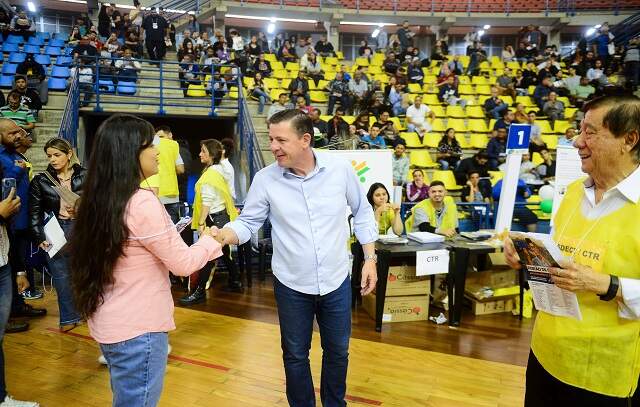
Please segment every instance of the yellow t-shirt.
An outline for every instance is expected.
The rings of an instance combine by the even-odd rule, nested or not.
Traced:
[[[179,146],[177,142],[173,140],[165,138],[161,138],[157,147],[159,153],[158,178],[159,197],[175,197],[179,196],[178,183],[175,167],[179,156]]]
[[[395,211],[392,209],[390,209],[382,213],[378,222],[379,234],[385,235],[389,229],[392,228],[394,222],[395,216]]]

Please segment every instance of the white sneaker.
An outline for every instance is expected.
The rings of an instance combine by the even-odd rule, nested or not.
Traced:
[[[98,362],[103,365],[107,365],[107,362],[105,357],[103,356],[105,355],[100,355],[98,359]],[[171,354],[172,350],[172,347],[169,343],[168,345],[168,349],[167,354]]]
[[[16,400],[14,399],[8,395],[7,394],[4,400],[0,405],[2,407],[39,407],[39,404],[37,402],[23,401]]]

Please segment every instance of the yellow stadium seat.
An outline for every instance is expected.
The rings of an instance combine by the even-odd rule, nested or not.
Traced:
[[[324,59],[324,63],[328,65],[334,65],[334,66],[338,64],[339,62],[338,58],[334,57],[327,57]]]
[[[264,54],[264,59],[267,61],[269,61],[273,68],[273,63],[276,62],[277,62],[277,58],[275,54],[267,53],[268,54]]]
[[[449,118],[447,123],[447,127],[449,128],[453,128],[456,132],[464,133],[468,132],[467,126],[466,125],[463,119],[459,119]]]
[[[269,89],[278,88],[279,86],[279,81],[275,78],[264,78],[263,80],[265,84]]]
[[[341,51],[336,51],[335,53],[338,60],[343,60],[344,58],[343,52]]]
[[[408,86],[408,91],[413,94],[419,94],[423,93],[423,90],[419,83],[409,83]]]
[[[477,98],[477,104],[481,106],[483,106],[486,100],[490,98],[490,95],[478,95]]]
[[[287,71],[288,73],[288,78],[294,79],[298,77],[298,71]]]
[[[433,168],[438,167],[438,164],[433,161],[429,151],[425,150],[412,150],[410,153],[410,164],[412,167],[427,168]]]
[[[471,84],[471,80],[469,76],[465,75],[462,75],[458,76],[459,83],[460,85],[463,84],[467,85]]]
[[[571,105],[569,98],[565,96],[559,96],[558,95],[557,100],[563,103],[565,107],[567,107]]]
[[[432,131],[437,132],[444,132],[447,128],[444,123],[442,119],[438,118],[436,118],[431,122],[432,130]]]
[[[504,70],[505,67],[504,62],[499,59],[495,60],[492,60],[491,63],[491,68],[495,70]]]
[[[333,117],[334,116],[328,115],[322,115],[321,114],[320,119],[326,122],[329,122]]]
[[[322,64],[321,63],[321,67],[322,71],[327,72],[334,72],[334,74],[336,70],[334,65]]]
[[[484,112],[480,106],[467,106],[466,109],[466,116],[470,118],[476,118],[483,119],[485,116]]]
[[[536,106],[535,102],[533,100],[530,96],[517,96],[515,102],[517,103],[521,103],[525,106],[528,107],[532,106]]]
[[[529,204],[539,204],[541,201],[541,199],[539,195],[537,194],[533,194],[535,195],[532,195],[525,201]],[[534,155],[536,154],[538,153],[534,153]]]
[[[543,163],[544,161],[544,160],[539,152],[534,152],[532,155],[531,160],[533,164],[537,166]]]
[[[231,99],[238,99],[238,89],[236,88],[232,88],[229,92],[228,94]]]
[[[289,71],[298,71],[300,70],[300,66],[299,63],[295,62],[287,62],[285,66],[285,69]]]
[[[485,133],[489,132],[489,130],[484,119],[470,119],[468,122],[468,128],[470,132],[481,133]]]
[[[510,68],[512,71],[516,71],[521,68],[521,66],[519,62],[515,61],[511,61],[506,64],[506,67]]]
[[[309,79],[308,82],[309,90],[318,90],[318,88],[314,80]]]
[[[488,171],[490,178],[490,179],[492,186],[495,186],[496,183],[504,177],[504,173],[501,171]]]
[[[437,117],[442,118],[447,117],[446,112],[443,106],[437,105],[430,105],[430,109],[433,111],[436,116]]]
[[[470,138],[470,145],[474,148],[481,149],[485,149],[488,143],[488,137],[486,134],[480,133],[471,133]]]
[[[389,76],[383,73],[384,74],[378,74],[374,75],[373,79],[382,83],[383,84],[387,84],[389,81]]]
[[[495,126],[495,122],[496,124],[497,120],[492,118],[493,119],[490,119],[488,127],[489,131],[493,131],[493,130]]]
[[[253,87],[254,83],[254,78],[246,76],[244,77],[243,78],[243,83],[245,87],[249,88]],[[209,82],[209,79],[208,81],[206,77],[205,79],[205,82]],[[211,75],[207,75],[208,78]]]
[[[466,118],[467,116],[465,111],[462,106],[456,105],[450,105],[446,107],[446,113],[447,117],[460,118]]]
[[[556,135],[548,135],[542,134],[541,138],[546,144],[548,149],[554,150],[557,148],[558,142],[558,136]]]
[[[206,97],[207,95],[206,90],[204,85],[200,84],[189,84],[187,90],[187,96],[192,97]]]
[[[355,120],[355,116],[350,116],[345,115],[341,117],[343,118],[342,119],[349,124],[353,124]]]
[[[527,90],[529,95],[533,95],[535,91],[535,85],[530,85]]]
[[[437,77],[433,75],[427,75],[423,78],[423,82],[426,86],[426,84],[436,84],[437,82]]]
[[[476,94],[481,95],[490,95],[491,93],[491,86],[489,85],[476,85]]]
[[[435,170],[432,175],[432,181],[440,181],[444,183],[445,187],[448,191],[454,191],[461,190],[462,186],[457,185],[453,171],[449,170]]]
[[[312,91],[309,91],[309,95],[312,102],[319,103],[327,103],[329,99],[327,93],[323,91],[314,90],[310,90]]]
[[[542,134],[553,134],[554,132],[551,127],[550,122],[546,120],[539,120],[535,122],[540,128]]]
[[[554,124],[554,132],[558,134],[564,134],[568,128],[569,128],[573,127],[571,122],[562,120],[556,120]]]
[[[364,57],[359,57],[355,59],[355,65],[359,66],[363,66],[368,67],[370,64],[368,59]]]
[[[325,90],[329,82],[330,81],[325,80],[321,80],[318,82],[317,89],[320,89]]]
[[[474,95],[476,94],[474,89],[472,85],[468,84],[460,84],[458,88],[459,94],[464,95]]]
[[[382,74],[383,73],[381,67],[379,66],[374,65],[370,65],[368,68],[368,69],[367,73],[370,75]]]
[[[513,104],[513,100],[511,96],[505,95],[501,95],[503,96],[499,96],[499,97],[503,102],[509,106],[510,106]]]
[[[422,67],[422,71],[425,76],[430,75],[431,75],[431,69],[428,67]]]
[[[414,132],[410,133],[403,132],[398,135],[406,142],[406,146],[409,148],[422,148],[423,144],[420,140],[420,138],[418,134]]]
[[[483,76],[473,76],[471,82],[471,84],[476,85],[488,85],[489,83],[487,79]]]
[[[490,85],[495,85],[497,82],[497,78],[496,76],[492,76],[488,78],[488,81]]]
[[[284,70],[276,70],[272,72],[272,77],[278,79],[283,79],[288,78],[288,71]]]
[[[435,105],[440,105],[440,102],[436,94],[427,94],[423,95],[423,103],[431,107]]]
[[[423,140],[423,145],[426,147],[433,148],[437,148],[442,138],[442,134],[440,133],[435,133],[431,132],[425,134]]]
[[[573,119],[579,109],[574,107],[566,107],[565,110],[565,119]]]
[[[458,142],[459,143],[461,148],[466,149],[470,148],[472,147],[470,143],[467,139],[463,134],[456,134],[455,137]]]
[[[385,54],[379,52],[374,54],[371,61],[371,65],[382,66],[385,58]]]
[[[281,82],[280,87],[285,88],[283,89],[288,89],[291,82],[291,79],[287,78],[286,79],[282,79]],[[310,82],[314,82],[312,81],[307,81]]]
[[[273,88],[271,88],[270,93],[270,98],[274,101],[279,99],[279,95],[282,93],[288,93],[288,91],[283,89]]]
[[[274,61],[276,62],[271,62],[271,67],[273,71],[282,70],[286,69],[284,67],[284,66],[281,61]]]
[[[405,130],[408,128],[404,125],[403,121],[399,120],[401,119],[397,117],[391,117],[389,120],[393,122],[397,130]]]

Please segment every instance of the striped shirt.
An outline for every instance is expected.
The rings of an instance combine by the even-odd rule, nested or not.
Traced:
[[[0,115],[1,117],[13,120],[17,125],[22,127],[30,123],[35,123],[36,121],[33,115],[29,109],[22,104],[18,109],[19,110],[14,111],[7,105],[0,108]]]

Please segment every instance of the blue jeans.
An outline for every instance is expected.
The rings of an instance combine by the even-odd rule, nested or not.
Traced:
[[[59,309],[60,318],[59,322],[60,326],[69,325],[80,321],[81,318],[74,305],[71,285],[69,267],[70,255],[67,245],[52,258],[48,256],[48,268],[53,280],[53,284],[56,290]],[[65,234],[65,237],[69,240],[71,229],[74,221],[58,219],[59,223]]]
[[[287,287],[274,277],[274,295],[277,303],[281,335],[281,342],[286,378],[286,388],[288,403],[293,407],[315,407],[315,396],[309,361],[309,351],[311,344],[314,316],[319,327],[323,352],[322,361],[321,386],[320,391],[323,407],[339,407],[346,406],[345,399],[349,341],[351,330],[351,295],[350,280],[348,276],[338,289],[324,296],[304,294]]]
[[[445,160],[438,160],[438,162],[440,165],[442,170],[448,170],[450,166],[449,162]]]
[[[495,107],[489,112],[494,119],[498,120],[501,118],[503,113],[508,107],[506,103],[501,103]]]
[[[0,402],[4,400],[6,396],[6,389],[4,365],[4,357],[2,345],[3,345],[3,339],[7,322],[8,322],[11,309],[12,297],[12,280],[11,275],[12,271],[8,263],[7,265],[0,267]]]
[[[331,95],[329,97],[327,115],[333,115],[334,106],[337,101],[340,101],[341,106],[343,111],[346,113],[348,110],[350,106],[349,105],[349,97],[348,95],[344,95],[339,97],[337,96]]]
[[[166,332],[150,332],[125,341],[111,344],[100,344],[100,347],[109,367],[111,387],[113,395],[112,407],[152,407],[157,405],[162,392],[163,384],[167,361],[168,341],[168,336]]]
[[[254,89],[252,93],[252,96],[258,98],[259,103],[258,114],[262,114],[263,113],[266,102],[269,98],[269,94],[268,96],[263,90],[255,89]]]

